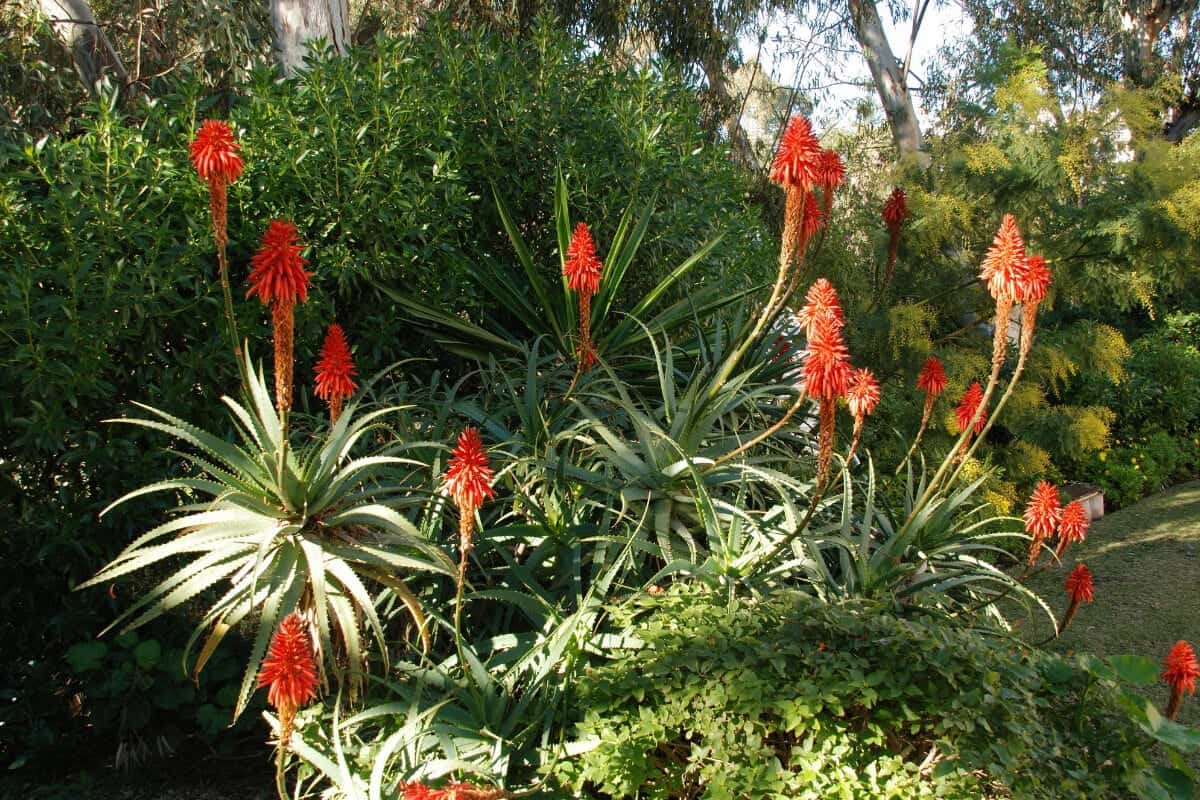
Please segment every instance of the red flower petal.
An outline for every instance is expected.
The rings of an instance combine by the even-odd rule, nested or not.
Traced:
[[[982,388],[978,382],[973,382],[964,394],[955,412],[960,431],[966,429],[983,399],[983,393]],[[982,431],[987,419],[986,409],[975,424],[974,433],[978,434]]]
[[[887,226],[891,229],[896,229],[911,216],[906,202],[906,196],[902,188],[896,187],[893,191],[884,205],[882,215]]]
[[[1015,299],[1020,296],[1025,285],[1027,268],[1025,246],[1013,214],[1006,214],[990,248],[983,261],[979,277],[987,283],[990,292],[995,299],[1006,298]]]
[[[1092,575],[1086,566],[1080,562],[1070,574],[1065,583],[1065,587],[1071,603],[1084,602],[1092,602],[1094,598]]]
[[[1052,536],[1063,515],[1060,505],[1058,490],[1054,485],[1045,481],[1038,483],[1030,498],[1023,515],[1025,523],[1026,531],[1040,541]]]
[[[1165,668],[1162,677],[1171,687],[1175,691],[1195,694],[1196,680],[1200,675],[1200,665],[1192,648],[1188,642],[1180,640],[1173,647],[1164,663]]]
[[[1066,543],[1081,542],[1085,540],[1089,522],[1086,511],[1079,500],[1074,500],[1066,505],[1062,511],[1059,521],[1059,535],[1061,540]]]
[[[879,402],[881,395],[880,386],[876,378],[868,368],[854,370],[850,376],[849,387],[846,393],[847,404],[853,417],[860,419],[873,413]]]
[[[839,154],[833,150],[825,150],[820,153],[817,167],[816,184],[822,187],[827,192],[831,192],[839,187],[845,182],[846,176],[845,167]]]
[[[837,292],[827,279],[821,277],[811,285],[806,295],[806,302],[797,315],[797,321],[806,336],[812,337],[817,326],[826,324],[839,328],[844,327],[844,315]]]
[[[1017,300],[1024,303],[1037,303],[1044,299],[1052,282],[1052,275],[1043,257],[1038,255],[1027,257],[1025,264],[1024,279],[1018,287]]]
[[[817,325],[808,342],[808,356],[804,365],[804,374],[808,396],[830,400],[845,395],[849,386],[852,369],[849,363],[849,355],[839,327],[827,321]]]

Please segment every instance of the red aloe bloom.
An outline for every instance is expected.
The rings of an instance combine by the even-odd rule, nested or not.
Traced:
[[[819,326],[826,325],[841,329],[844,325],[844,315],[838,295],[832,284],[826,278],[820,278],[812,284],[806,294],[805,304],[797,315],[797,322],[807,337],[812,337]]]
[[[257,295],[263,303],[294,304],[296,300],[306,301],[309,278],[314,274],[303,269],[309,262],[299,254],[305,247],[297,242],[297,229],[294,223],[276,219],[270,221],[259,249],[251,259],[252,270],[249,276],[250,287],[246,297]]]
[[[267,654],[262,663],[257,686],[268,687],[268,702],[278,710],[280,724],[279,746],[281,754],[288,745],[296,712],[315,696],[318,681],[317,668],[309,636],[299,615],[294,612],[283,619],[271,640]]]
[[[244,165],[237,151],[240,147],[229,124],[225,121],[209,119],[203,122],[190,146],[190,158],[200,178],[206,181],[219,180],[226,183],[231,183],[241,176]]]
[[[804,376],[808,395],[830,401],[846,394],[850,384],[852,369],[849,363],[849,353],[839,328],[829,323],[819,324],[808,342],[808,356],[804,365]]]
[[[1084,564],[1079,563],[1068,577],[1065,583],[1065,588],[1068,594],[1069,601],[1067,609],[1058,627],[1058,635],[1066,630],[1082,602],[1093,602],[1093,581],[1091,573]]]
[[[315,371],[315,394],[329,403],[332,419],[335,423],[340,413],[342,401],[353,394],[357,387],[353,379],[357,372],[343,329],[339,324],[334,323],[329,326]]]
[[[839,153],[834,150],[824,150],[820,154],[817,166],[815,183],[824,189],[828,196],[845,182],[846,176],[845,168]]]
[[[1092,602],[1094,598],[1094,587],[1092,574],[1084,564],[1080,563],[1075,567],[1066,580],[1065,587],[1071,603],[1076,604],[1080,602]]]
[[[1058,490],[1051,482],[1041,481],[1037,485],[1030,498],[1024,513],[1025,528],[1028,533],[1038,539],[1051,538],[1063,515],[1060,505]]]
[[[860,419],[873,413],[879,402],[881,397],[880,385],[870,369],[863,368],[852,371],[849,381],[849,386],[846,393],[847,404],[853,417]]]
[[[399,800],[498,800],[509,796],[507,792],[499,789],[480,787],[471,783],[452,781],[441,789],[432,789],[422,783],[402,783],[399,788]]]
[[[568,288],[582,295],[594,295],[599,289],[603,265],[597,256],[594,241],[586,223],[580,221],[572,235],[564,264],[563,273],[568,282]]]
[[[998,300],[1005,299],[1012,300],[1018,298],[1026,284],[1027,262],[1024,243],[1013,214],[1005,214],[1000,227],[988,252],[983,261],[979,277],[987,283],[992,296]]]
[[[947,384],[947,380],[942,363],[937,357],[931,355],[927,359],[920,372],[917,379],[917,388],[923,391],[929,396],[936,397],[943,392]]]
[[[1033,255],[1026,258],[1023,279],[1014,298],[1021,303],[1038,303],[1044,299],[1052,282],[1052,275],[1043,257],[1039,255]]]
[[[434,790],[422,783],[418,782],[404,782],[399,785],[399,796],[400,800],[432,800],[436,797]]]
[[[770,179],[785,187],[794,186],[806,189],[816,183],[821,170],[821,147],[807,118],[797,115],[790,120],[783,135],[770,172]]]
[[[814,235],[821,230],[825,223],[825,217],[814,193],[810,189],[807,193],[804,205],[800,228],[801,243],[806,243],[811,240]]]
[[[955,412],[960,431],[967,429],[984,399],[981,385],[977,382],[973,382],[964,394]],[[976,422],[974,428],[974,433],[977,434],[981,432],[986,422],[987,414],[986,408]]]
[[[494,474],[488,464],[488,460],[478,430],[469,426],[461,432],[457,445],[452,452],[444,479],[450,494],[458,507],[472,513],[480,507],[485,499],[493,497],[494,491],[491,485]]]
[[[1171,696],[1166,712],[1168,719],[1175,719],[1181,706],[1184,693],[1195,694],[1197,677],[1200,677],[1200,665],[1192,648],[1188,642],[1180,640],[1173,647],[1164,663],[1163,679],[1171,687]]]
[[[1085,540],[1089,524],[1089,520],[1085,509],[1079,500],[1073,500],[1065,506],[1061,514],[1058,531],[1060,539],[1060,543],[1058,552],[1060,556],[1068,544],[1075,542],[1081,542]]]
[[[893,191],[884,205],[882,215],[886,225],[891,230],[897,230],[911,215],[906,202],[906,196],[902,188],[896,187]]]

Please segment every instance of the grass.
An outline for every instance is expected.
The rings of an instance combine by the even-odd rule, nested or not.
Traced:
[[[1123,654],[1142,655],[1161,663],[1176,640],[1185,639],[1200,651],[1200,481],[1183,484],[1107,516],[1092,525],[1085,542],[1069,547],[1061,567],[1052,567],[1034,576],[1029,583],[1060,616],[1067,605],[1064,584],[1067,573],[1079,562],[1085,563],[1094,576],[1095,601],[1081,607],[1067,632],[1045,646],[1059,652],[1090,652],[1102,657]],[[1035,643],[1046,638],[1052,630],[1043,615],[1020,620],[1025,640]],[[1200,694],[1186,697],[1178,722],[1200,727]],[[1148,696],[1162,708],[1169,697],[1165,684],[1150,688]]]

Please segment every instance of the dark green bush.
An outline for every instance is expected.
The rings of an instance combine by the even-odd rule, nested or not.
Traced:
[[[1141,337],[1132,344],[1132,357],[1127,361],[1128,378],[1112,388],[1109,405],[1120,412],[1119,431],[1125,435],[1141,434],[1159,428],[1176,435],[1187,434],[1200,420],[1200,353],[1194,344],[1186,344],[1173,337],[1170,330]]]
[[[503,194],[531,245],[549,256],[553,176],[560,165],[570,185],[572,207],[592,224],[603,256],[621,210],[658,192],[657,210],[619,310],[720,229],[730,231],[694,276],[746,284],[774,261],[758,257],[766,242],[747,201],[745,182],[698,130],[696,99],[682,85],[660,75],[627,73],[588,56],[566,38],[547,33],[523,44],[435,24],[418,36],[362,48],[346,59],[317,63],[306,78],[284,83],[263,69],[234,97],[228,115],[241,133],[248,170],[230,193],[231,272],[238,293],[265,222],[274,215],[295,218],[316,276],[313,296],[297,313],[298,404],[311,403],[308,380],[322,330],[336,315],[349,332],[362,375],[404,356],[431,352],[428,342],[373,286],[381,282],[475,319],[488,312],[460,267],[470,261],[513,258],[490,196],[492,184]],[[0,353],[0,523],[0,637],[4,641],[1,761],[30,752],[33,721],[63,716],[66,648],[91,636],[128,605],[123,596],[105,601],[68,594],[162,509],[153,502],[98,522],[98,511],[125,492],[171,471],[174,458],[137,433],[103,424],[140,400],[219,431],[220,395],[235,388],[235,363],[224,338],[205,192],[188,163],[187,144],[201,119],[224,113],[186,81],[129,117],[106,104],[92,106],[73,137],[0,144],[0,250],[9,258],[0,298],[0,331],[8,345]],[[241,331],[261,355],[268,319],[257,303],[238,302]],[[72,740],[65,726],[55,744]]]
[[[1153,682],[1156,669],[1150,662],[1076,660],[1028,650],[1008,640],[948,628],[929,618],[903,618],[881,607],[855,603],[825,606],[803,595],[783,593],[763,602],[736,602],[685,590],[632,600],[614,610],[616,625],[630,625],[639,643],[581,682],[577,730],[582,755],[559,766],[555,773],[578,792],[611,798],[741,798],[916,797],[1125,798],[1145,785],[1154,714],[1117,685],[1117,673]],[[1200,746],[1200,736],[1176,726],[1157,738],[1176,735],[1184,748]],[[1161,771],[1155,775],[1188,788],[1184,772]]]

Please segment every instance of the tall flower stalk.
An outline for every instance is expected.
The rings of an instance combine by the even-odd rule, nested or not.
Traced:
[[[1195,695],[1196,681],[1200,674],[1200,665],[1190,644],[1181,639],[1173,647],[1164,663],[1163,679],[1170,687],[1171,693],[1165,715],[1168,719],[1175,720],[1182,705],[1184,692]]]
[[[494,497],[494,490],[491,484],[494,474],[490,467],[478,430],[469,426],[461,432],[456,446],[452,452],[444,478],[446,488],[457,509],[459,516],[459,541],[460,561],[457,579],[454,621],[456,640],[459,649],[460,665],[466,670],[461,643],[461,609],[469,554],[473,546],[476,514],[486,499]]]
[[[591,299],[599,290],[603,268],[603,264],[597,256],[593,238],[586,223],[580,222],[573,233],[564,262],[563,273],[569,289],[578,294],[578,340],[576,349],[578,372],[585,371],[596,364],[597,356],[590,329]]]
[[[837,400],[849,390],[852,370],[849,361],[849,353],[842,334],[842,314],[837,295],[833,292],[830,305],[824,311],[806,306],[809,333],[807,353],[803,371],[807,395],[818,400],[818,417],[819,421],[817,469],[814,496],[820,497],[829,479],[835,433]]]
[[[973,382],[964,393],[955,411],[956,420],[961,434],[966,435],[959,448],[959,453],[964,454],[972,436],[980,434],[985,426],[987,415],[985,400],[985,393],[978,382]]]
[[[352,395],[357,387],[353,379],[357,372],[343,329],[339,324],[333,323],[328,328],[315,370],[315,395],[328,403],[331,424],[336,424],[340,416],[344,400]]]
[[[276,403],[281,415],[285,415],[292,405],[294,358],[294,307],[297,301],[306,301],[309,279],[313,274],[303,269],[308,262],[300,254],[304,246],[298,243],[296,226],[291,221],[271,220],[264,234],[260,248],[251,260],[250,288],[246,297],[256,296],[271,308],[274,346]]]
[[[190,145],[190,158],[199,178],[208,184],[210,215],[218,259],[219,276],[223,292],[226,320],[234,353],[240,367],[244,367],[233,307],[227,256],[228,233],[227,229],[228,185],[238,179],[243,172],[244,164],[238,153],[240,147],[229,124],[220,120],[205,120]]]
[[[318,680],[317,671],[312,645],[303,622],[298,614],[292,613],[281,622],[270,643],[267,655],[262,664],[258,682],[259,687],[268,687],[268,701],[277,711],[280,724],[276,765],[277,787],[281,800],[286,800],[287,794],[284,782],[284,766],[297,711],[315,697]]]

